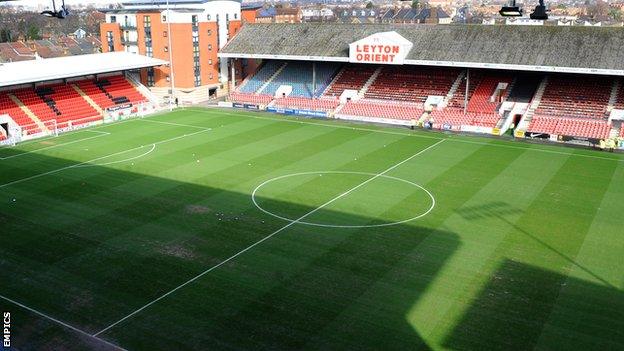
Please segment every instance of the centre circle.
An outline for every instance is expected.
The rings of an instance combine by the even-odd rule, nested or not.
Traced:
[[[416,183],[400,178],[383,174],[378,174],[366,172],[344,171],[314,171],[312,172],[303,172],[284,175],[269,179],[260,184],[253,190],[251,198],[254,205],[261,211],[271,216],[293,223],[319,227],[342,228],[367,228],[393,226],[416,220],[428,215],[434,208],[436,203],[434,196],[424,187]],[[333,224],[318,222],[312,222],[305,219],[309,216],[343,197],[348,196],[353,191],[378,178],[381,178],[398,182],[402,184],[417,188],[424,192],[430,202],[430,206],[423,212],[405,219],[390,222],[364,225],[351,225]],[[258,202],[258,193],[268,185],[288,178],[305,176],[316,175],[320,176],[327,175],[359,175],[368,177],[364,182],[356,185],[331,199],[319,207],[312,209],[299,217],[292,217],[280,214],[265,208]]]

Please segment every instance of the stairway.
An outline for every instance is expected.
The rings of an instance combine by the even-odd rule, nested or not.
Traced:
[[[346,65],[342,67],[338,73],[327,86],[324,91],[320,94],[320,96],[324,96],[327,91],[333,86],[333,84],[341,78],[346,68]]]
[[[156,96],[144,85],[139,82],[136,78],[131,75],[126,75],[125,77],[127,81],[145,97],[155,106],[158,106],[158,100]]]
[[[537,90],[526,112],[522,118],[518,126],[518,130],[526,131],[531,121],[536,109],[538,108],[541,102],[542,97],[545,91],[548,84],[549,78],[548,76],[544,77]]]
[[[619,94],[621,90],[621,83],[619,79],[615,79],[612,88],[607,108],[607,113],[610,113],[614,108]]]
[[[375,81],[381,72],[382,68],[383,67],[378,67],[375,71],[367,81],[362,88],[358,93],[359,96],[362,97],[364,96],[368,89]]]
[[[72,88],[89,103],[89,105],[95,109],[100,115],[103,115],[103,111],[99,105],[98,105],[86,94],[75,84],[71,84]]]
[[[50,133],[50,129],[20,100],[13,94],[8,94],[8,96],[13,102],[17,104],[20,108],[33,122],[33,124],[36,124],[39,129],[44,132],[49,133]]]
[[[443,103],[443,106],[447,106],[448,102],[452,99],[460,86],[466,74],[466,70],[462,70],[464,71],[461,71],[448,92],[445,99]]]
[[[269,84],[285,69],[288,64],[288,62],[285,62],[262,86],[257,90],[255,94],[261,94],[264,89],[266,89]]]

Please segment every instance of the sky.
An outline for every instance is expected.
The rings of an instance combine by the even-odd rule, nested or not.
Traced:
[[[11,1],[10,4],[17,5],[32,6],[36,6],[40,4],[47,5],[51,5],[52,0],[21,0],[17,1]],[[80,0],[65,0],[66,5],[71,6],[71,5],[82,4],[92,3],[101,4],[116,3],[120,1],[115,0],[86,0],[88,1]],[[60,4],[62,0],[56,0],[56,2]]]

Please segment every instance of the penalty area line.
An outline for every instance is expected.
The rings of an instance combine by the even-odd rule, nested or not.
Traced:
[[[3,184],[0,185],[0,188],[4,188],[11,185],[18,184],[30,180],[42,177],[48,175],[53,174],[69,169],[80,167],[85,165],[89,165],[100,160],[119,155],[133,151],[138,150],[145,147],[145,145],[141,146],[118,152],[75,164],[57,169],[20,179]],[[174,141],[180,139],[196,135],[207,131],[209,130],[201,130],[196,132],[195,132],[156,142],[151,144],[154,149],[158,145]]]
[[[393,170],[416,157],[446,141],[446,138],[427,147],[398,163],[375,175],[333,198],[316,208],[306,213],[300,217],[290,222],[284,226],[252,244],[217,264],[211,267],[146,304],[92,335],[97,336],[107,331],[144,310],[154,304],[216,269],[231,261],[260,244],[303,220],[307,217],[319,211],[327,206],[369,183]]]
[[[48,320],[80,334],[87,337],[107,345],[115,349],[120,350],[127,350],[117,345],[98,337],[84,331],[78,328],[59,320],[44,313],[34,309],[21,303],[6,297],[0,294],[0,298],[33,313]]]
[[[64,146],[70,145],[76,143],[101,137],[106,136],[111,134],[107,132],[97,131],[85,130],[85,132],[89,132],[96,133],[97,135],[80,139],[64,143],[49,146],[34,150],[28,151],[13,155],[4,157],[0,157],[0,160],[6,160],[18,157],[25,155],[42,151],[59,147]]]

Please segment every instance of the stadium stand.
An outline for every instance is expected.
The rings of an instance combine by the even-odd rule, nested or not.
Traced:
[[[469,78],[468,101],[466,108],[466,113],[464,113],[464,107],[466,95],[466,88],[467,80],[463,79],[457,90],[453,96],[449,101],[448,106],[442,110],[436,110],[431,112],[429,120],[434,122],[434,125],[439,126],[449,125],[454,126],[471,126],[492,128],[496,126],[501,117],[497,111],[501,101],[505,98],[506,91],[499,91],[497,97],[495,94],[499,83],[505,83],[510,84],[513,80],[513,76],[485,72],[477,70],[471,70]]]
[[[620,81],[619,90],[617,98],[615,103],[614,106],[615,109],[620,109],[624,110],[624,88],[623,83],[624,85],[624,80],[622,81]]]
[[[393,102],[394,103],[362,99],[357,101],[349,101],[337,115],[338,117],[345,116],[356,116],[373,118],[375,117],[384,119],[405,120],[416,120],[420,118],[423,113],[422,105],[416,104],[409,104]]]
[[[27,135],[39,133],[40,130],[32,119],[10,98],[7,92],[2,92],[0,95],[0,115],[5,114],[9,115],[13,121],[19,125]]]
[[[147,101],[147,98],[140,93],[123,75],[115,75],[95,80],[83,80],[75,82],[82,91],[86,94],[99,106],[104,109],[117,105],[121,105],[131,103],[135,104]]]
[[[292,86],[292,93],[288,96],[310,98],[318,96],[325,90],[340,65],[333,63],[325,63],[316,65],[316,79],[317,85],[315,91],[312,83],[313,79],[313,63],[296,61],[289,61],[286,65],[273,80],[271,80],[261,93],[271,95],[275,95],[280,86],[284,85],[288,85]]]
[[[543,133],[553,135],[558,135],[580,137],[585,138],[604,139],[608,138],[611,128],[606,122],[597,120],[574,118],[548,117],[534,117],[527,131],[534,133]]]
[[[387,66],[382,68],[381,72],[377,78],[365,93],[365,98],[373,99],[403,101],[424,103],[428,96],[445,96],[449,91],[453,83],[459,74],[459,70],[427,67],[417,67]]]
[[[516,137],[532,137],[531,130],[542,130],[566,136],[585,138],[602,138],[618,135],[617,126],[609,125],[607,114],[610,103],[615,108],[624,108],[624,92],[615,96],[614,76],[624,76],[624,53],[613,48],[624,46],[624,33],[614,28],[605,28],[510,26],[405,26],[389,24],[356,25],[348,24],[339,26],[312,24],[255,24],[246,26],[219,52],[219,57],[229,59],[244,57],[278,57],[283,61],[293,59],[301,60],[278,74],[280,79],[267,85],[295,83],[295,93],[289,97],[309,97],[313,95],[305,85],[310,79],[304,73],[314,60],[320,68],[328,62],[340,62],[343,66],[323,93],[324,98],[337,98],[347,89],[359,91],[353,100],[337,106],[334,112],[336,116],[357,116],[362,120],[381,119],[409,119],[423,111],[420,123],[432,119],[437,126],[446,125],[461,131],[501,134],[513,126]],[[369,45],[399,42],[408,47],[399,62],[366,59],[365,48]],[[312,106],[310,101],[284,99],[274,104],[281,107],[330,108],[334,105]],[[436,109],[429,114],[423,104],[430,96],[443,97],[429,100]],[[604,36],[617,45],[605,45],[594,39]],[[465,80],[466,62],[470,62],[468,87]],[[506,88],[498,87],[498,83],[507,83]],[[262,38],[262,45],[257,45],[258,38]],[[302,72],[294,72],[298,66]],[[415,104],[403,105],[399,102]]]
[[[600,77],[585,77],[581,82],[578,77],[568,76],[551,76],[538,109],[535,112],[535,116],[552,116],[602,119],[606,118],[606,112],[613,83],[612,79]]]
[[[242,103],[255,104],[261,104],[265,105],[270,103],[273,99],[273,96],[270,95],[260,94],[244,93],[238,92],[234,92],[230,94],[230,100],[234,102]]]
[[[34,89],[30,88],[15,91],[15,96],[31,111],[43,122],[56,121],[58,129],[67,127],[69,122],[76,124],[86,123],[101,119],[103,118],[93,107],[69,85],[61,83],[59,84],[40,86]]]
[[[507,99],[509,101],[523,103],[530,103],[538,88],[543,78],[542,74],[527,74],[523,75],[516,75],[516,79]]]
[[[284,98],[280,98],[276,99],[274,105],[279,107],[286,108],[291,108],[307,110],[326,111],[331,111],[335,109],[339,106],[339,101],[335,99],[312,99],[296,97],[288,97]]]
[[[0,116],[8,116],[2,118],[4,137],[0,142],[3,146],[35,138],[83,128],[98,123],[110,122],[135,115],[143,115],[157,110],[157,104],[154,97],[147,88],[142,86],[124,73],[129,70],[162,65],[167,62],[160,60],[124,52],[74,56],[0,64]]]
[[[267,83],[270,78],[274,75],[283,64],[283,62],[274,60],[269,60],[264,63],[252,76],[245,80],[239,88],[239,93],[256,93],[263,85]]]
[[[475,90],[469,100],[467,108],[467,112],[484,113],[484,114],[491,113],[495,113],[500,103],[506,96],[494,96],[499,83],[511,84],[513,79],[511,76],[493,75],[495,76],[484,76],[476,86]],[[499,91],[498,94],[504,94],[506,91]]]
[[[360,91],[378,67],[374,65],[347,65],[339,74],[335,81],[327,88],[323,95],[329,97],[338,97],[346,90],[355,90]]]

